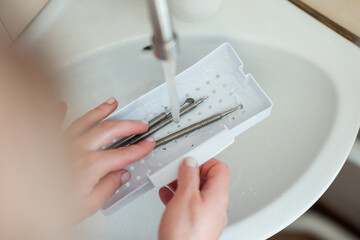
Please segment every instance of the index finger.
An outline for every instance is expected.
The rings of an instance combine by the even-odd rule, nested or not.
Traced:
[[[65,134],[70,139],[78,137],[97,125],[97,124],[108,116],[117,108],[118,104],[118,103],[115,98],[111,97],[105,102],[93,109],[74,121],[73,122],[66,131]]]
[[[230,172],[228,166],[224,163],[216,159],[212,159],[207,162],[201,166],[200,171],[200,175],[206,178],[205,182],[201,189],[200,193],[203,198],[208,201],[214,201],[222,205],[227,206],[229,197],[230,177]]]

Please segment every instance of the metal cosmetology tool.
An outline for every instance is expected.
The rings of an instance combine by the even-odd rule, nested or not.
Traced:
[[[114,143],[107,148],[108,149],[115,149],[121,147],[122,147],[125,145],[129,145],[128,142],[136,137],[140,135],[140,134],[136,135],[133,135],[121,138],[120,140]],[[149,121],[149,129],[155,125],[163,120],[171,114],[171,113],[172,112],[168,111],[160,114]],[[194,103],[195,100],[192,98],[187,98],[180,106],[180,107],[184,106],[187,102],[189,104]]]
[[[239,109],[240,109],[244,108],[243,107],[242,103],[240,105],[234,108],[233,108],[221,113],[219,113],[187,127],[169,135],[156,141],[156,144],[155,148],[162,145],[174,140],[180,137],[190,133],[205,126],[221,119],[225,116]]]
[[[173,117],[170,115],[162,121],[157,124],[150,129],[146,132],[137,136],[137,137],[131,140],[126,146],[138,143],[139,142],[147,137],[151,135],[157,131],[173,121]],[[201,98],[188,105],[187,105],[180,109],[180,116],[181,116],[192,110],[207,99],[207,97],[202,97],[204,98]]]

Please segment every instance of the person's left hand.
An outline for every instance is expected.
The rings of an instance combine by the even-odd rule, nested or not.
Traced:
[[[155,145],[155,138],[149,138],[135,145],[116,149],[104,150],[99,150],[104,146],[110,144],[114,139],[131,135],[143,133],[148,129],[148,121],[124,120],[119,120],[100,122],[113,112],[117,107],[118,103],[114,98],[110,98],[109,100],[92,110],[73,122],[69,128],[65,131],[65,136],[66,142],[70,143],[70,153],[72,157],[73,175],[75,178],[73,189],[73,197],[70,202],[72,210],[74,213],[75,222],[80,221],[98,211],[101,207],[115,192],[119,188],[131,178],[131,174],[123,168],[132,163],[139,160],[144,157],[152,151]]]
[[[226,211],[228,206],[229,197],[230,172],[227,165],[219,160],[213,159],[209,160],[200,167],[197,164],[196,160],[192,158],[186,158],[179,167],[178,176],[178,180],[169,184],[169,188],[165,187],[161,188],[159,192],[160,198],[166,207],[162,217],[159,229],[159,240],[180,240],[184,239],[193,240],[215,240],[219,238],[227,223],[227,215]]]

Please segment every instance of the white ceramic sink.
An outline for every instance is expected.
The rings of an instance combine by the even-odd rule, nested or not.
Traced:
[[[318,199],[331,183],[344,163],[354,140],[360,121],[360,68],[360,50],[285,1],[241,0],[225,0],[218,14],[207,21],[195,24],[174,22],[180,36],[181,52],[179,60],[179,72],[188,67],[224,42],[229,42],[244,62],[246,72],[252,73],[257,81],[274,103],[272,114],[269,118],[238,137],[235,143],[217,157],[231,166],[231,186],[229,212],[229,226],[223,235],[223,239],[264,239],[281,230],[301,215]],[[44,49],[52,52],[55,66],[61,69],[63,80],[58,83],[64,89],[64,96],[70,106],[69,118],[73,119],[104,100],[110,96],[115,96],[122,107],[164,81],[160,66],[151,55],[142,51],[149,41],[147,17],[143,15],[145,6],[142,1],[110,1],[100,6],[98,1],[92,0],[86,4],[69,1],[47,28],[35,22],[26,34],[33,37],[41,28],[45,28],[34,42]],[[155,191],[151,191],[111,216],[106,217],[99,213],[85,221],[80,227],[87,230],[92,239],[156,239],[158,223],[164,208]],[[99,31],[104,30],[99,37],[93,29],[83,28],[94,15],[99,22],[93,26]],[[102,15],[107,7],[118,8],[118,15]],[[69,17],[80,10],[72,21],[74,26],[68,29]],[[113,18],[117,20],[113,27],[104,24]],[[105,37],[107,32],[109,27],[114,33],[114,37]],[[49,6],[50,10],[38,19],[45,18],[53,6]],[[59,37],[63,40],[59,47]]]

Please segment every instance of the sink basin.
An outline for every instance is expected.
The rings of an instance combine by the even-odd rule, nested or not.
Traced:
[[[273,101],[274,106],[270,117],[236,138],[235,143],[217,157],[229,165],[231,170],[230,202],[228,211],[229,225],[223,234],[222,239],[264,239],[278,232],[304,213],[325,191],[339,172],[350,150],[360,123],[359,90],[360,71],[357,65],[360,61],[360,50],[285,1],[237,0],[225,0],[217,15],[205,22],[193,24],[174,21],[180,37],[181,53],[178,63],[178,72],[187,68],[224,42],[229,42],[244,62],[245,73],[252,73],[259,84]],[[117,15],[116,27],[108,26],[113,31],[120,26],[123,32],[109,40],[105,37],[96,37],[96,33],[82,27],[91,14],[101,17],[103,6],[99,6],[96,0],[89,1],[87,6],[74,2],[62,10],[48,28],[44,29],[35,42],[51,52],[62,79],[58,83],[69,106],[68,120],[72,120],[111,96],[117,97],[121,108],[163,82],[161,67],[148,52],[142,50],[149,44],[149,28],[146,17],[141,15],[132,16],[120,8],[123,3],[133,13],[144,11],[145,5],[136,1],[110,1],[121,13]],[[99,212],[85,221],[77,228],[85,229],[92,239],[156,239],[158,226],[164,207],[158,198],[157,191],[151,191],[107,218]],[[65,31],[68,17],[81,7],[88,7],[82,19],[73,19],[73,29]],[[72,34],[55,51],[54,47],[61,35],[56,29]],[[35,23],[24,36],[39,33]],[[122,21],[137,24],[138,28],[128,27]],[[96,40],[80,42],[88,37]],[[99,30],[102,25],[98,23],[94,27]],[[243,18],[252,24],[244,24]]]

